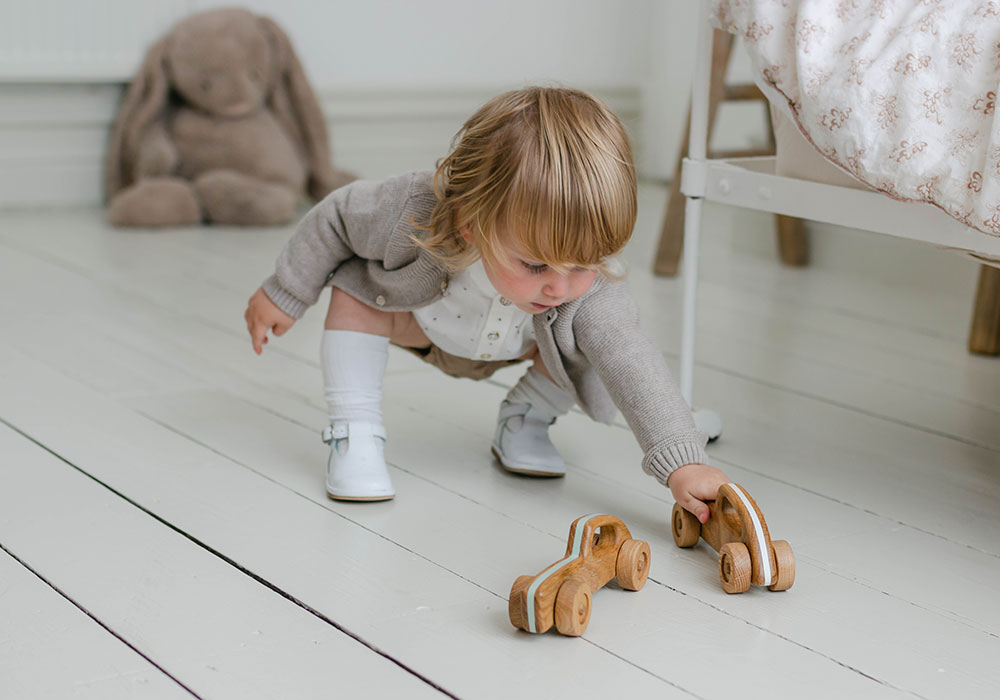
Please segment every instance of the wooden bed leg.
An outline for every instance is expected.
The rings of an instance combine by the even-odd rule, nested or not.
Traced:
[[[668,201],[653,266],[654,275],[673,277],[677,275],[683,244],[685,197],[680,191],[681,164],[679,159],[670,187]],[[686,155],[686,146],[682,157]]]
[[[986,265],[981,265],[976,296],[968,341],[969,352],[988,355],[1000,355],[1000,269]]]
[[[781,261],[785,264],[791,266],[806,266],[809,262],[809,238],[802,219],[781,215],[776,215],[778,247]]]
[[[682,144],[671,183],[667,205],[653,266],[653,274],[660,276],[676,276],[682,255],[685,209],[685,198],[680,189],[682,161],[688,154],[688,140],[690,131],[691,117],[689,108]],[[757,100],[767,104],[763,94],[752,84],[730,86],[725,84],[725,74],[732,51],[734,36],[725,31],[717,29],[713,31],[712,63],[710,73],[708,120],[708,133],[710,138],[720,104],[728,100]],[[809,255],[808,238],[802,220],[784,216],[777,216],[777,234],[780,257],[783,263],[793,266],[808,265]],[[769,108],[765,110],[769,128],[768,132],[769,147],[762,152],[768,154],[774,154],[774,137]],[[710,153],[709,157],[727,157],[760,155],[756,149],[747,149],[726,154]]]
[[[671,185],[667,207],[653,268],[654,274],[662,276],[675,276],[678,270],[683,244],[685,198],[680,189],[682,161],[688,154],[688,143],[691,121],[691,113],[689,108],[686,126]],[[713,42],[710,89],[709,93],[708,132],[710,138],[719,104],[725,99],[725,89],[724,78],[734,41],[734,36],[723,30],[715,29],[713,33]]]

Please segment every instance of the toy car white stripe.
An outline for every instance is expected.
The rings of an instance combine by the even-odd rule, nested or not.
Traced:
[[[550,576],[562,567],[580,556],[583,542],[583,534],[587,522],[602,514],[593,514],[577,521],[578,524],[575,529],[573,545],[570,555],[553,565],[537,576],[535,580],[529,587],[525,595],[525,604],[527,609],[528,631],[536,634],[535,606],[534,599],[540,585]]]
[[[727,484],[732,487],[748,510],[752,521],[758,542],[762,569],[762,577],[765,585],[770,585],[772,582],[772,575],[770,557],[770,552],[767,547],[766,539],[764,535],[763,528],[757,514],[756,509],[741,488],[735,483]]]

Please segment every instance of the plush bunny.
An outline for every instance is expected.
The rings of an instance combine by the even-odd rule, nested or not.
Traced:
[[[324,117],[286,34],[271,20],[233,7],[199,13],[180,22],[150,49],[120,108],[110,144],[106,168],[106,189],[111,223],[121,226],[180,226],[206,221],[239,225],[274,225],[289,222],[305,192],[317,200],[354,177],[332,168]]]

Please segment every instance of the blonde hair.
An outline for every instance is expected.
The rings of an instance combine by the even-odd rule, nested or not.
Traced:
[[[614,276],[605,265],[605,259],[621,250],[630,238],[636,218],[636,177],[631,149],[621,121],[603,104],[585,92],[565,88],[531,87],[498,95],[472,115],[452,141],[451,152],[437,164],[433,188],[439,200],[431,216],[427,237],[413,240],[454,271],[471,265],[479,256],[508,265],[509,261],[498,235],[502,231],[536,261],[558,269],[577,266],[599,269]],[[475,245],[470,245],[459,231],[467,226]]]

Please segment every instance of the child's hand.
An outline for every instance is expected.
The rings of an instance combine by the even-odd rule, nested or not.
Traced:
[[[250,299],[244,315],[251,338],[254,351],[259,355],[262,353],[263,345],[268,342],[267,334],[269,330],[276,336],[281,336],[291,328],[295,321],[292,317],[282,311],[267,297],[262,288],[259,288]]]
[[[668,484],[677,503],[696,516],[701,523],[706,522],[710,514],[709,507],[704,503],[715,499],[720,486],[731,481],[725,474],[715,467],[703,464],[692,463],[682,466],[671,473],[668,479]]]

